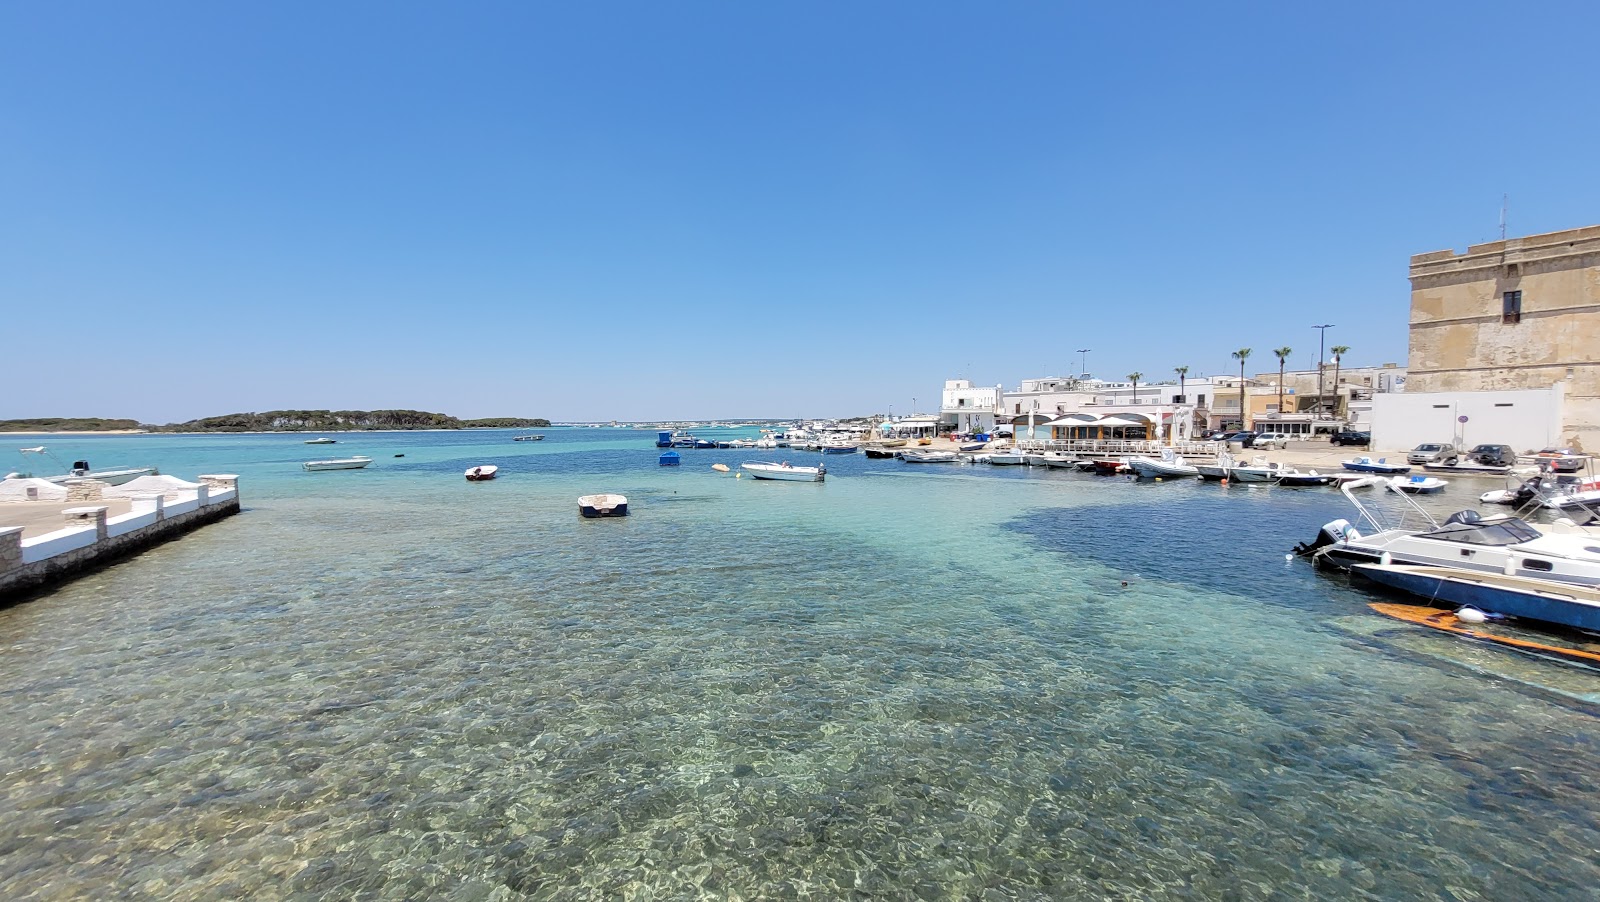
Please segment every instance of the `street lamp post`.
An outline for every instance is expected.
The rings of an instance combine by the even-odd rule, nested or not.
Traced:
[[[1086,355],[1091,349],[1077,349],[1077,352],[1082,355],[1080,365],[1080,378],[1086,375]]]
[[[1322,324],[1311,327],[1319,330],[1318,386],[1318,415],[1320,419],[1324,403],[1324,385],[1323,381],[1324,369],[1323,357],[1325,345],[1325,330],[1334,326],[1334,324]]]

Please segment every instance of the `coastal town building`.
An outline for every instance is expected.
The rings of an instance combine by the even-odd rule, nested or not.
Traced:
[[[1199,376],[1191,378],[1143,382],[1114,382],[1085,377],[1048,377],[1022,380],[1017,389],[1004,391],[1001,401],[1002,419],[1034,415],[1054,419],[1076,416],[1085,422],[1109,418],[1121,418],[1122,422],[1114,425],[1118,438],[1184,438],[1207,427],[1206,405],[1216,396],[1211,378]],[[1081,431],[1082,425],[1056,427],[1057,433],[1069,428]]]
[[[945,380],[938,420],[939,427],[944,431],[967,433],[988,433],[993,431],[997,423],[996,418],[1001,409],[1000,404],[1003,390],[1001,386],[975,386],[970,380],[962,379]]]
[[[1407,403],[1380,403],[1375,409],[1375,438],[1393,433],[1395,441],[1417,427],[1414,406],[1425,404],[1428,411],[1473,407],[1480,414],[1455,413],[1454,426],[1471,426],[1482,442],[1505,441],[1523,449],[1534,437],[1522,438],[1523,421],[1555,419],[1557,436],[1552,443],[1600,450],[1600,225],[1509,239],[1469,246],[1464,253],[1446,250],[1414,255],[1410,262],[1411,293]],[[1536,403],[1538,414],[1521,407]]]

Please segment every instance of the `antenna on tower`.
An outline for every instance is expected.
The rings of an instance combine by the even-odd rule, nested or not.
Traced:
[[[1508,202],[1508,194],[1503,194],[1502,205],[1499,224],[1500,232],[1500,240],[1504,241],[1506,237],[1507,216]]]

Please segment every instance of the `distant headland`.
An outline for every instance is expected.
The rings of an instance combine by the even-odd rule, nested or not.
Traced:
[[[0,420],[0,432],[173,432],[177,433],[312,432],[547,427],[551,422],[542,418],[488,418],[464,420],[441,413],[411,410],[338,411],[322,410],[278,410],[265,412],[235,413],[163,425],[143,424],[131,419],[92,418],[43,418]]]

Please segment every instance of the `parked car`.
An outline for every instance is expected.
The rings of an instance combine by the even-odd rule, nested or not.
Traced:
[[[1366,431],[1348,430],[1342,430],[1331,435],[1330,442],[1335,445],[1351,445],[1366,446],[1371,444],[1371,433]]]
[[[1285,447],[1292,437],[1289,433],[1263,432],[1256,436],[1249,447],[1256,449],[1281,449]]]
[[[1256,432],[1248,431],[1234,432],[1225,440],[1229,444],[1239,444],[1241,448],[1248,448],[1252,447],[1252,441],[1258,436]]]
[[[1457,454],[1455,447],[1449,443],[1423,443],[1415,447],[1407,456],[1407,462],[1412,465],[1421,465],[1439,463]]]
[[[1517,457],[1516,453],[1510,446],[1499,444],[1479,444],[1466,452],[1466,457],[1479,464],[1487,466],[1515,466]]]

